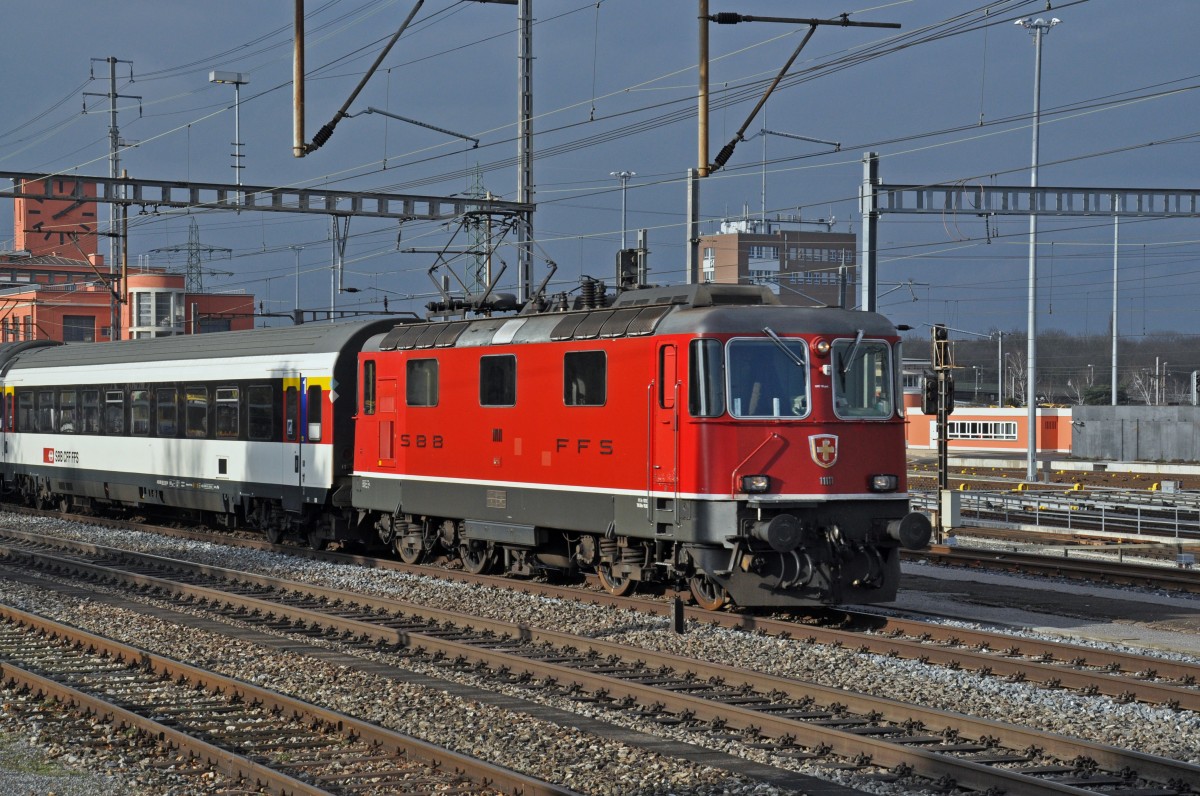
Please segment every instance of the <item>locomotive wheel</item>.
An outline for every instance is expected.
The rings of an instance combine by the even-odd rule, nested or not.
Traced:
[[[491,570],[495,562],[495,556],[494,551],[487,548],[485,543],[475,542],[465,542],[459,546],[459,555],[465,571],[476,575],[485,574]]]
[[[602,563],[596,566],[596,573],[602,587],[611,594],[615,596],[625,596],[632,592],[636,586],[636,581],[627,576],[619,576],[613,573],[610,563]]]
[[[274,525],[270,525],[265,530],[265,534],[266,538],[269,543],[277,545],[282,543],[284,536],[283,529]]]
[[[392,541],[392,548],[400,560],[404,563],[411,565],[417,564],[425,559],[425,551],[422,538],[414,535],[396,535]]]
[[[728,595],[725,589],[706,575],[698,574],[689,579],[689,590],[697,605],[704,610],[715,611],[721,609],[728,600]]]

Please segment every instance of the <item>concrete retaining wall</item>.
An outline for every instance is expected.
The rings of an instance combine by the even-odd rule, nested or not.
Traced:
[[[1072,455],[1078,458],[1121,461],[1200,462],[1200,407],[1190,406],[1151,407],[1147,406],[1075,406],[1072,415]]]

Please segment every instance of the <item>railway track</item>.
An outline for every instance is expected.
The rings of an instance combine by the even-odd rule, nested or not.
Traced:
[[[246,791],[304,795],[439,792],[467,792],[485,794],[567,794],[571,791],[457,754],[327,709],[132,647],[10,607],[0,606],[0,672],[8,686],[30,690],[138,733],[225,774]]]
[[[616,710],[638,712],[666,724],[683,724],[703,733],[736,734],[744,741],[786,756],[842,755],[854,767],[878,771],[878,776],[896,778],[910,775],[976,789],[1003,788],[1012,793],[1110,793],[1114,787],[1137,787],[1140,794],[1174,794],[1181,783],[1200,782],[1200,766],[873,697],[573,635],[547,631],[252,575],[76,544],[10,541],[6,554],[24,567],[64,577],[86,577],[154,593],[236,619],[302,635],[355,638],[358,643],[434,660],[441,666],[491,672],[511,682]]]

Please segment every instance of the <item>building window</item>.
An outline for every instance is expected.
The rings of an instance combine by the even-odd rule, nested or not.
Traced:
[[[1004,440],[1015,441],[1017,437],[1017,423],[1012,421],[950,421],[947,426],[947,439],[974,440]]]
[[[63,320],[63,342],[95,342],[96,322],[93,316],[64,315]]]

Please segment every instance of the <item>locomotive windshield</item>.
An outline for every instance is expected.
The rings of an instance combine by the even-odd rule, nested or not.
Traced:
[[[894,414],[893,392],[892,387],[894,383],[891,367],[891,349],[885,341],[862,340],[861,335],[856,340],[836,340],[833,345],[833,388],[835,412],[840,418],[889,418]]]
[[[801,340],[776,338],[772,339],[736,339],[729,342],[727,349],[729,388],[729,411],[735,418],[790,418],[807,416],[810,403],[807,360],[807,345]]]

